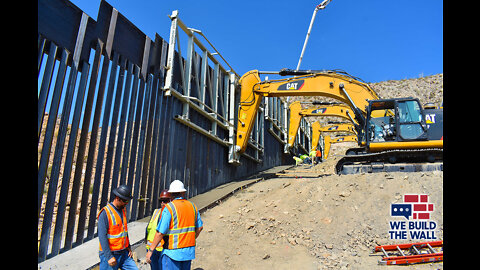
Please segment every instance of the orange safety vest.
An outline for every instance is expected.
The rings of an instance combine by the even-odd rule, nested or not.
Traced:
[[[168,237],[168,244],[167,249],[175,249],[188,247],[195,246],[195,227],[198,212],[196,206],[191,202],[187,200],[183,199],[176,199],[165,206],[171,214],[171,218],[169,230],[166,234]]]
[[[107,231],[107,238],[109,243],[109,247],[111,251],[117,251],[125,249],[129,246],[129,241],[127,233],[128,232],[127,223],[126,213],[125,209],[122,210],[123,214],[123,220],[114,208],[114,206],[109,203],[101,209],[97,216],[97,220],[104,209],[107,215],[109,225]],[[102,250],[101,243],[99,245],[100,252]]]

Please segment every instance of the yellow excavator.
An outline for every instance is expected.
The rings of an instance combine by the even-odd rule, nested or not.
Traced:
[[[340,132],[349,133],[353,135],[348,136],[347,141],[350,141],[350,137],[354,137],[356,139],[353,141],[357,141],[357,135],[355,130],[353,124],[347,123],[332,124],[322,127],[318,121],[312,123],[312,147],[311,151],[315,151],[319,143],[321,134],[328,132]],[[323,159],[327,159],[331,143],[334,143],[330,136],[326,135],[324,138],[322,147],[321,151],[323,152]],[[340,138],[346,138],[346,136]]]
[[[387,172],[402,171],[406,172],[417,171],[443,170],[443,109],[422,109],[418,99],[409,97],[410,98],[400,98],[373,100],[369,101],[363,136],[359,148],[349,149],[344,157],[339,160],[336,165],[336,173],[341,174],[349,174],[367,172]],[[372,116],[375,111],[384,112],[385,116],[376,117]],[[388,116],[386,112],[392,112]]]
[[[357,139],[357,135],[350,135],[338,137],[333,139],[330,136],[326,135],[328,136],[324,136],[323,159],[327,159],[328,158],[330,149],[332,144],[347,142],[358,142]]]
[[[359,124],[355,121],[353,112],[349,106],[344,104],[329,104],[319,105],[303,109],[299,100],[291,103],[289,107],[290,113],[290,119],[288,135],[288,143],[287,147],[290,148],[293,146],[300,124],[301,119],[306,116],[337,117],[343,118],[350,121],[354,126]],[[316,130],[312,126],[312,131],[315,132]],[[312,144],[312,147],[316,147],[316,144]],[[319,125],[318,128],[316,129],[321,129]]]
[[[295,75],[284,79],[260,81],[259,70],[253,70],[248,72],[241,77],[239,81],[241,88],[240,102],[238,112],[238,121],[236,139],[236,152],[242,153],[246,150],[248,139],[251,133],[256,114],[261,103],[262,97],[299,96],[320,96],[332,98],[346,104],[352,109],[355,121],[359,124],[359,128],[363,127],[366,113],[367,100],[380,99],[377,94],[369,85],[346,73],[341,71],[313,71],[309,70],[305,71],[299,70],[282,69],[278,74],[282,76]]]
[[[349,123],[339,123],[335,124],[331,124],[321,127],[320,128],[320,132],[344,132],[352,134],[356,136],[357,133],[356,132],[353,124]],[[313,125],[312,123],[312,127],[313,129]],[[314,122],[317,123],[319,122]]]
[[[322,71],[282,69],[278,74],[282,76],[293,76],[282,79],[261,81],[258,70],[249,71],[240,78],[241,92],[238,116],[237,133],[235,151],[241,154],[245,151],[257,112],[263,96],[269,97],[280,96],[319,96],[332,98],[347,104],[352,108],[355,120],[358,124],[357,132],[359,147],[347,153],[336,165],[336,173],[343,174],[366,172],[443,170],[443,110],[436,112],[435,118],[441,120],[427,126],[426,119],[427,112],[423,110],[417,98],[406,98],[381,99],[368,84],[345,72],[336,70]]]

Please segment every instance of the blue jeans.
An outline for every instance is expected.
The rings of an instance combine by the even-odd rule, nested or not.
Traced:
[[[99,269],[102,270],[117,270],[120,268],[123,270],[138,270],[138,268],[132,258],[128,256],[128,251],[129,250],[125,249],[124,250],[116,252],[112,252],[113,256],[116,258],[117,264],[113,267],[108,264],[108,260],[103,254],[99,256],[100,258],[100,262]]]
[[[162,270],[162,263],[161,258],[162,252],[155,250],[154,250],[151,256],[151,260],[150,267],[151,265],[151,270]]]
[[[168,256],[163,254],[161,257],[161,260],[163,269],[168,270],[190,270],[191,266],[191,260],[185,261],[177,261],[173,260],[169,257]]]

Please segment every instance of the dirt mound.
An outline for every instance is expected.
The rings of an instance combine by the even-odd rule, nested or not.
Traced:
[[[437,224],[436,238],[443,239],[443,172],[393,173],[384,173],[353,175],[332,175],[329,168],[335,163],[333,157],[330,161],[316,165],[310,169],[306,166],[300,166],[290,170],[276,178],[262,181],[236,193],[219,205],[203,213],[204,230],[197,241],[196,258],[192,263],[192,269],[377,269],[384,269],[377,264],[381,256],[368,256],[376,245],[398,243],[400,240],[389,240],[390,204],[402,202],[403,194],[413,193],[429,194],[429,200],[435,207],[431,217]],[[443,263],[416,265],[414,269],[443,269]]]

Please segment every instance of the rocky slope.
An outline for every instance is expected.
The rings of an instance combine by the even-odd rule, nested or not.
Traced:
[[[422,105],[429,102],[433,103],[437,106],[441,105],[443,98],[443,73],[414,79],[396,80],[392,80],[369,84],[377,93],[382,98],[409,97],[409,96],[419,98]]]
[[[435,210],[430,218],[437,223],[436,236],[439,240],[443,239],[443,172],[393,173],[384,173],[353,175],[333,175],[328,173],[335,159],[312,167],[313,173],[306,173],[306,166],[298,167],[279,177],[260,182],[236,194],[203,214],[204,230],[198,239],[196,257],[192,264],[192,269],[385,269],[377,263],[382,258],[378,254],[371,256],[372,249],[377,245],[399,243],[400,240],[389,240],[389,221],[395,219],[390,216],[390,204],[401,203],[404,194],[411,193],[429,194],[429,202],[435,203]],[[406,267],[410,269],[443,269],[443,263],[432,263]],[[405,269],[405,266],[388,266],[389,269]]]
[[[392,80],[374,83],[369,83],[370,87],[382,98],[414,97],[419,99],[422,106],[428,103],[432,103],[436,106],[440,106],[443,101],[443,73],[434,75],[410,79],[396,80]],[[318,101],[339,102],[335,100],[321,97],[289,97],[289,103],[296,101]],[[317,121],[324,125],[330,121],[338,121],[341,119],[334,117],[307,117],[306,120],[311,123]],[[302,105],[303,108],[306,108],[310,105]],[[286,100],[286,97],[281,99]]]

